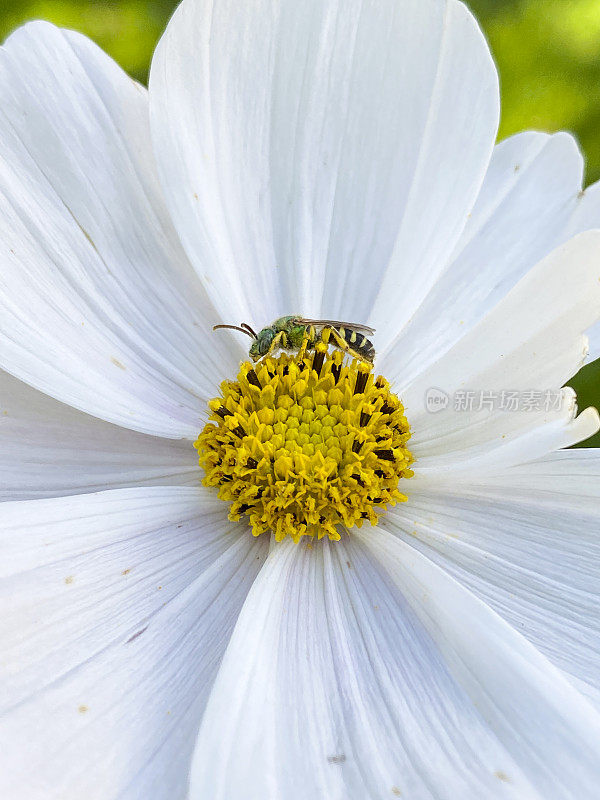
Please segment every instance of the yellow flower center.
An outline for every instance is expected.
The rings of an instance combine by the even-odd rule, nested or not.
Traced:
[[[374,380],[370,365],[355,361],[345,363],[342,351],[327,352],[327,344],[321,343],[301,361],[283,353],[277,358],[267,357],[257,364],[242,363],[237,380],[222,382],[222,396],[209,402],[210,419],[195,444],[205,474],[204,485],[218,487],[220,499],[231,503],[230,520],[247,516],[254,536],[272,530],[278,542],[289,535],[296,542],[303,536],[340,540],[340,532],[366,520],[376,525],[379,510],[408,498],[398,490],[400,479],[412,477],[412,456],[407,446],[411,434],[401,401],[390,391],[388,382],[381,376]]]

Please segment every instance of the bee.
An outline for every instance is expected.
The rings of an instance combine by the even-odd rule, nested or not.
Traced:
[[[316,320],[293,315],[278,318],[269,326],[265,327],[257,333],[246,322],[238,326],[221,324],[213,326],[213,330],[222,329],[232,329],[246,334],[253,340],[249,350],[249,355],[255,362],[273,353],[276,348],[298,352],[302,358],[307,349],[313,349],[319,341],[329,342],[331,340],[334,345],[357,359],[372,364],[375,357],[375,350],[372,343],[364,334],[372,335],[375,331],[369,326],[353,323],[331,320]]]

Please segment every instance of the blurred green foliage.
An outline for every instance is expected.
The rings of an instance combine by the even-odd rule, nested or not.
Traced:
[[[71,28],[87,34],[109,53],[135,78],[145,82],[153,49],[177,3],[170,0],[53,0],[3,0],[0,12],[0,35],[2,39],[23,22],[34,19],[45,19],[61,26]]]
[[[467,0],[486,33],[499,69],[502,93],[502,115],[500,139],[527,128],[549,131],[570,130],[578,137],[587,162],[587,183],[600,179],[600,0]],[[43,19],[86,33],[115,58],[133,77],[145,83],[154,46],[177,2],[169,0],[3,0],[0,15],[0,39],[26,20]],[[571,383],[578,392],[580,408],[591,405],[600,406],[600,360],[583,369]],[[600,434],[592,442],[600,447]]]

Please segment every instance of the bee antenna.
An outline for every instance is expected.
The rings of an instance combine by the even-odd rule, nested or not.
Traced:
[[[239,331],[246,334],[252,338],[256,338],[256,335],[250,332],[250,331],[243,327],[233,325],[223,324],[219,324],[214,326],[213,325],[213,330],[222,329],[229,329]]]
[[[241,323],[241,327],[247,330],[255,339],[258,338],[258,337],[256,333],[250,325],[246,323]]]

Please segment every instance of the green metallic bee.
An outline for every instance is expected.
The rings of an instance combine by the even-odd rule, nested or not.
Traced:
[[[221,324],[214,326],[213,330],[222,329],[230,329],[240,331],[253,339],[249,352],[253,362],[273,353],[276,348],[298,352],[302,358],[307,349],[313,349],[319,341],[331,342],[336,346],[358,359],[372,364],[375,357],[375,349],[364,333],[372,335],[375,331],[367,325],[330,320],[315,320],[294,315],[277,318],[271,325],[260,330],[258,334],[245,322],[238,326]]]

